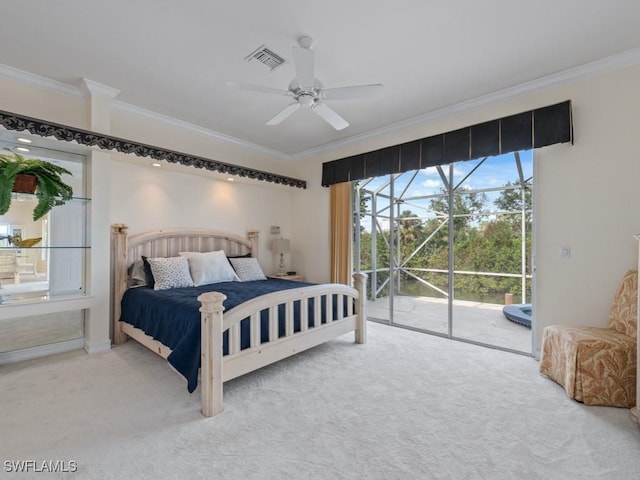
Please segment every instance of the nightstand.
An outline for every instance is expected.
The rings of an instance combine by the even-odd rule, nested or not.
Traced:
[[[304,281],[304,276],[299,274],[292,275],[286,274],[273,274],[271,275],[266,275],[270,278],[284,279],[288,280],[297,281]]]

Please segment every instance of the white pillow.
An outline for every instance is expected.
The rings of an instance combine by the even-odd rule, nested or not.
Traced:
[[[267,280],[256,258],[229,258],[229,260],[233,266],[241,282],[242,281]]]
[[[222,250],[202,253],[196,252],[179,252],[179,255],[187,259],[194,285],[197,286],[230,281],[239,281],[238,277],[229,263],[225,254]]]
[[[189,268],[187,259],[183,257],[169,257],[165,258],[147,258],[155,281],[154,290],[163,290],[172,288],[189,287],[193,286],[194,284],[189,272]]]

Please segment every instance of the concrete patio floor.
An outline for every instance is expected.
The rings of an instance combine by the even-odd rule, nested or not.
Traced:
[[[507,320],[502,313],[502,305],[456,300],[453,305],[453,324],[452,335],[456,337],[531,354],[532,348],[531,329]],[[395,296],[393,300],[394,310],[393,322],[396,324],[448,335],[448,300],[427,297]],[[389,321],[389,297],[383,297],[367,303],[367,314],[369,318]]]

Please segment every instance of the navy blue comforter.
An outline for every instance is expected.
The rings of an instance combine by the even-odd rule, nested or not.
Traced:
[[[178,288],[159,291],[144,287],[131,288],[126,291],[122,299],[121,320],[140,329],[172,350],[168,358],[169,363],[187,379],[189,392],[193,392],[197,386],[201,349],[201,325],[200,302],[196,299],[200,294],[211,291],[220,292],[228,296],[224,303],[225,312],[252,298],[276,291],[311,285],[311,283],[297,282],[281,279],[269,279],[260,281],[238,282],[226,282],[196,287]],[[241,348],[247,348],[249,344],[249,323],[248,319],[241,322]],[[265,325],[267,315],[263,315],[261,333],[262,342],[268,341],[268,330]],[[299,330],[298,312],[300,307],[296,301],[294,330]],[[313,326],[313,303],[309,302],[309,324]],[[279,336],[284,335],[284,324],[282,311]],[[223,339],[224,354],[227,354],[227,331]]]

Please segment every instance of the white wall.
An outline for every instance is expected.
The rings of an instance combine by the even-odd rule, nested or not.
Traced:
[[[395,132],[354,143],[332,152],[319,155],[297,165],[297,175],[305,177],[310,185],[308,192],[297,201],[293,212],[294,218],[301,219],[313,212],[317,222],[297,223],[294,236],[312,251],[321,252],[311,257],[305,256],[307,267],[328,276],[328,236],[327,232],[328,190],[320,187],[322,162],[412,140],[571,99],[574,119],[575,145],[563,144],[538,149],[535,153],[536,282],[534,347],[538,351],[544,326],[556,323],[583,325],[606,326],[608,309],[615,289],[627,269],[637,268],[637,246],[632,234],[640,233],[640,151],[638,147],[640,128],[640,96],[637,92],[640,84],[640,66],[605,74],[595,75],[504,100],[496,101]],[[570,246],[572,255],[570,259],[560,259],[560,246]]]
[[[307,180],[307,189],[294,192],[295,200],[293,206],[292,215],[294,219],[292,238],[296,240],[297,247],[292,247],[295,251],[293,257],[297,256],[301,271],[309,281],[321,283],[330,281],[330,270],[329,193],[329,189],[321,186],[321,166],[320,162],[302,161],[297,167],[296,178],[303,178]]]
[[[293,188],[267,184],[263,182],[243,183],[239,181],[231,182],[195,175],[186,167],[183,172],[151,167],[151,161],[135,163],[113,161],[111,167],[111,223],[123,223],[129,226],[129,235],[165,228],[187,227],[214,228],[241,235],[251,230],[260,230],[259,259],[265,273],[275,273],[278,261],[271,251],[271,241],[275,236],[270,234],[270,226],[276,225],[281,227],[281,236],[292,238],[292,208]]]
[[[559,94],[573,99],[575,145],[565,148],[559,146],[540,150],[537,156],[537,189],[535,197],[537,212],[537,301],[538,339],[543,326],[555,323],[579,324],[606,326],[607,315],[614,292],[626,270],[637,267],[637,244],[632,235],[640,232],[640,212],[638,207],[640,198],[640,152],[637,145],[640,122],[640,98],[637,93],[640,77],[640,67],[583,80],[557,89]],[[571,259],[560,260],[560,245],[571,246]]]

